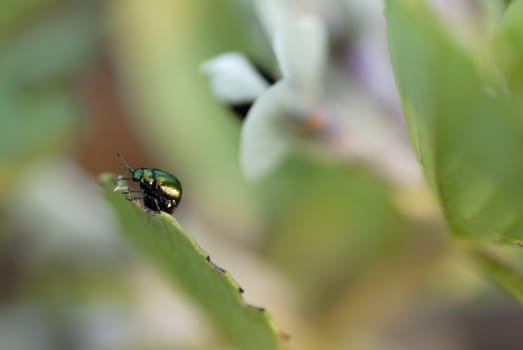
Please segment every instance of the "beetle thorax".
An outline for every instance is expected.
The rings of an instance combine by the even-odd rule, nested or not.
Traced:
[[[132,180],[138,182],[140,182],[144,175],[144,169],[142,168],[139,168],[131,170],[132,176]]]

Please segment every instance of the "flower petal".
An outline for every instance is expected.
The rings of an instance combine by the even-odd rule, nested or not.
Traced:
[[[229,104],[235,104],[253,101],[266,91],[269,86],[268,82],[262,77],[251,63],[240,53],[231,52],[220,55],[203,63],[200,68],[202,72],[210,76],[211,80],[211,87],[214,94],[221,100]]]
[[[256,0],[255,5],[258,16],[267,35],[272,42],[274,39],[275,34],[279,28],[283,26],[292,19],[292,15],[296,10],[293,6],[290,1],[272,0]]]
[[[282,80],[275,84],[256,100],[248,114],[243,126],[241,138],[240,161],[243,172],[250,180],[256,180],[266,175],[276,167],[285,157],[296,142],[297,134],[292,124],[297,122],[296,118],[290,118],[299,101],[298,97],[290,86],[288,81]]]
[[[274,39],[274,50],[284,77],[288,79],[293,87],[303,93],[312,106],[317,105],[322,89],[322,79],[326,65],[327,55],[327,37],[326,28],[320,18],[311,14],[294,17],[295,20],[289,21],[279,28]]]

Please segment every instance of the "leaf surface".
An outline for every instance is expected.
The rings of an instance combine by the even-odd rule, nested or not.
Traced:
[[[272,320],[265,310],[246,304],[241,295],[241,289],[228,273],[213,263],[208,255],[178,223],[175,218],[165,213],[154,215],[145,212],[135,204],[127,201],[122,194],[113,191],[114,186],[111,174],[103,174],[101,180],[105,189],[105,194],[108,200],[114,208],[119,219],[124,233],[139,251],[150,258],[196,302],[200,305],[221,332],[234,344],[240,349],[266,350],[283,348],[278,333]]]
[[[523,238],[523,140],[521,116],[501,87],[488,80],[471,54],[451,36],[423,2],[412,0],[390,0],[385,3],[390,52],[398,87],[401,95],[413,145],[431,186],[437,195],[447,219],[455,232],[471,239],[505,242],[514,242]]]

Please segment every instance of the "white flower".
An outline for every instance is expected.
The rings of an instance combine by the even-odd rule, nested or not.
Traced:
[[[211,76],[211,88],[218,98],[229,104],[238,104],[253,101],[269,88],[269,83],[260,75],[252,64],[240,53],[233,52],[223,54],[202,64],[201,71]]]
[[[297,16],[292,20],[279,22],[273,34],[273,47],[283,78],[269,88],[267,83],[244,57],[236,53],[222,55],[203,64],[201,70],[211,76],[211,86],[215,94],[225,102],[233,104],[254,100],[242,128],[240,151],[240,164],[246,176],[254,181],[269,173],[297,146],[304,140],[304,129],[316,115],[322,93],[322,83],[327,53],[327,39],[325,27],[319,18],[311,14]]]
[[[357,34],[358,40],[351,41],[361,57],[365,57],[364,65],[360,64],[356,72],[350,70],[349,61],[327,66],[327,27],[317,14],[324,3],[319,1],[307,5],[302,1],[260,0],[255,2],[263,26],[272,43],[282,78],[273,85],[269,84],[244,57],[237,53],[222,55],[203,64],[201,70],[210,75],[212,89],[219,98],[230,105],[243,104],[248,106],[252,103],[242,127],[240,149],[240,161],[243,172],[251,180],[259,179],[273,171],[290,153],[308,150],[313,146],[347,161],[365,163],[379,173],[396,182],[411,184],[421,180],[419,168],[409,147],[404,126],[401,121],[383,108],[383,104],[392,109],[399,105],[395,92],[387,54],[383,54],[380,50],[386,47],[384,39],[384,20],[381,14],[381,2],[374,0],[371,4],[361,0],[350,0],[353,20],[358,28]],[[367,89],[362,89],[361,73],[365,73],[364,81],[373,80]],[[373,39],[369,58],[368,52],[369,32]],[[328,84],[324,86],[324,79],[328,72]]]

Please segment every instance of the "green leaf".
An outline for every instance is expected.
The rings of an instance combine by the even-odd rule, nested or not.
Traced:
[[[145,212],[135,204],[127,201],[121,193],[114,192],[113,175],[104,173],[100,178],[105,188],[105,195],[114,208],[121,223],[123,231],[128,239],[145,255],[149,256],[156,263],[205,310],[216,326],[228,339],[240,349],[261,349],[265,350],[274,349],[282,349],[278,333],[268,313],[262,309],[246,304],[241,295],[240,288],[230,275],[212,263],[207,253],[203,251],[193,239],[177,222],[173,217],[165,213],[157,215],[152,215]]]
[[[523,157],[523,139],[521,117],[499,87],[486,79],[482,71],[470,53],[457,43],[437,20],[432,12],[418,0],[387,0],[386,13],[390,52],[397,83],[402,99],[412,142],[430,184],[437,195],[448,221],[455,231],[469,238],[509,242],[523,238]]]
[[[515,269],[512,265],[493,255],[483,251],[477,251],[473,256],[476,262],[488,277],[495,282],[508,293],[516,299],[519,303],[523,304],[523,274]]]

